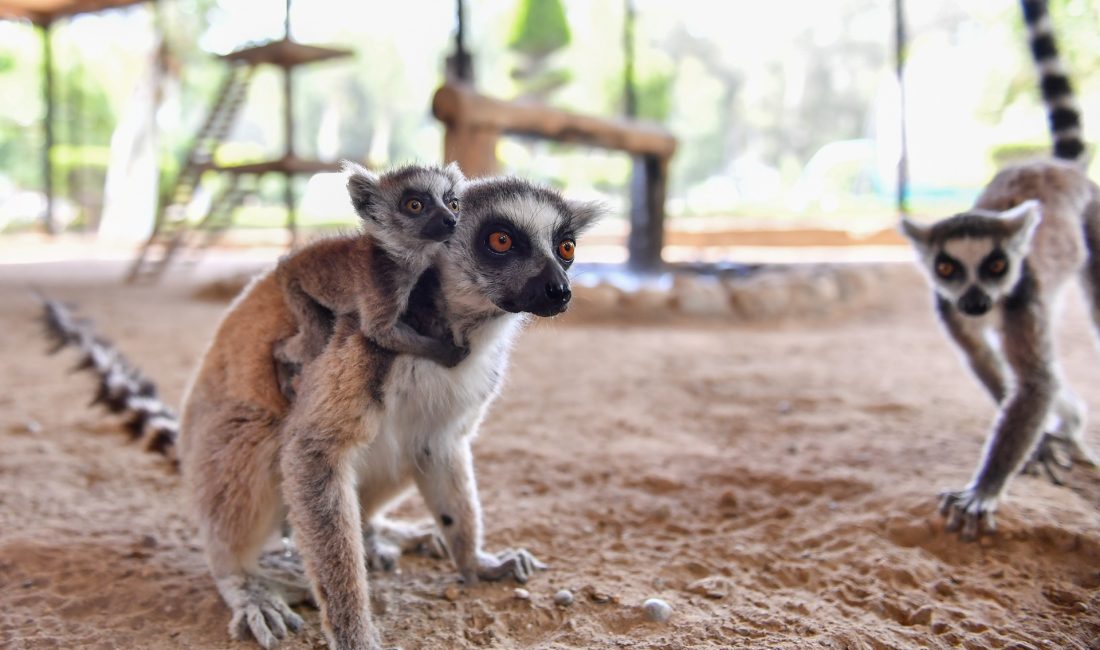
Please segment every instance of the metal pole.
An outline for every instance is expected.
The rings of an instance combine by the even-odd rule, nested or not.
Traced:
[[[53,129],[54,111],[53,56],[52,50],[51,37],[52,18],[45,18],[38,24],[42,31],[43,41],[43,88],[45,108],[44,127],[44,141],[43,164],[44,190],[46,201],[46,210],[43,218],[46,231],[51,235],[57,233],[57,229],[54,219],[54,202],[53,169],[51,154],[54,143],[54,134]]]
[[[904,0],[895,0],[895,37],[896,73],[899,91],[900,145],[900,151],[897,174],[897,207],[899,214],[904,216],[909,214],[909,183],[906,98],[904,79],[904,68],[907,55],[907,38],[904,9]]]
[[[284,117],[285,159],[289,160],[294,157],[294,127],[293,104],[293,66],[287,65],[284,69]],[[287,211],[287,219],[286,226],[289,232],[292,246],[297,240],[297,230],[295,208],[294,183],[294,173],[290,170],[284,170],[284,201]],[[285,39],[291,40],[290,18],[291,14],[291,0],[286,0],[285,25]]]

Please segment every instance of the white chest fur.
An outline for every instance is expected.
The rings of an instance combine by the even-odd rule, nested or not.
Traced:
[[[471,355],[454,368],[446,368],[432,361],[404,355],[395,360],[386,379],[380,429],[370,445],[362,451],[357,466],[360,484],[370,486],[380,497],[407,486],[417,462],[417,456],[430,448],[443,453],[448,446],[475,432],[482,413],[499,391],[512,341],[522,322],[520,318],[508,315],[487,323],[471,334],[469,341]]]

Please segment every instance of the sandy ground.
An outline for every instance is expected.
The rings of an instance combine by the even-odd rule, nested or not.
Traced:
[[[968,545],[945,533],[934,511],[937,490],[964,484],[977,458],[994,409],[961,366],[933,321],[924,285],[914,275],[876,307],[824,321],[736,327],[715,321],[642,326],[592,321],[582,313],[533,327],[518,341],[505,391],[484,426],[476,451],[489,548],[523,545],[552,566],[529,582],[530,601],[515,599],[513,583],[463,587],[448,562],[407,555],[398,572],[372,575],[385,643],[405,648],[1100,648],[1100,479],[1079,468],[1061,489],[1032,476],[1018,478],[1001,510],[997,537]],[[0,268],[0,648],[249,648],[226,637],[229,614],[215,591],[178,492],[178,479],[162,461],[130,444],[112,419],[84,406],[91,395],[91,377],[66,374],[72,355],[46,356],[26,283],[35,280],[53,294],[76,302],[177,400],[225,305],[191,298],[192,287],[177,283],[160,292],[98,281],[108,275],[51,264]],[[1100,363],[1081,305],[1073,299],[1063,329],[1067,375],[1085,400],[1100,409]],[[284,648],[323,647],[316,611],[300,607],[309,627]],[[664,598],[674,611],[668,624],[646,622],[639,605],[648,597]],[[577,594],[571,608],[554,606],[551,596],[564,587]],[[443,597],[457,584],[457,600]]]

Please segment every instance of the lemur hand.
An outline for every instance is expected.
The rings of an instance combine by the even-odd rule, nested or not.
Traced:
[[[466,346],[461,346],[454,343],[447,343],[443,354],[440,360],[440,364],[448,368],[453,368],[463,361],[470,353],[470,348]]]
[[[531,553],[524,549],[509,549],[496,554],[480,552],[478,554],[477,579],[489,581],[496,581],[511,576],[519,583],[525,583],[536,570],[545,570],[549,567],[535,558]],[[468,576],[467,582],[477,582]]]
[[[974,541],[983,533],[992,533],[996,531],[995,513],[997,502],[997,496],[986,496],[972,486],[962,490],[941,492],[940,497],[940,514],[946,518],[945,529],[949,532],[959,532],[961,540]]]

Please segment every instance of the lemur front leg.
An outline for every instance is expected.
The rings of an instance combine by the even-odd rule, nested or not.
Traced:
[[[1001,353],[993,346],[988,338],[988,328],[984,323],[961,315],[948,300],[937,296],[936,304],[938,312],[947,332],[955,343],[964,353],[971,369],[981,382],[996,404],[1000,405],[1004,400],[1007,390],[1005,363]]]
[[[368,412],[370,402],[362,386],[362,369],[343,361],[348,358],[362,358],[365,343],[351,319],[341,318],[333,338],[320,357],[305,368],[302,393],[285,421],[283,449],[280,460],[284,497],[297,545],[321,612],[322,624],[331,650],[378,650],[381,646],[371,616],[367,569],[363,561],[364,551],[354,463],[356,453],[374,438],[378,418]]]
[[[364,335],[382,347],[398,354],[407,354],[430,359],[449,369],[457,365],[469,355],[469,348],[457,344],[449,338],[439,339],[421,334],[399,318],[405,310],[405,305],[394,299],[380,304],[363,304],[359,307],[363,323],[362,330]]]
[[[436,447],[425,446],[418,454],[415,472],[416,483],[429,509],[440,526],[450,554],[464,580],[470,585],[480,580],[494,581],[511,576],[518,582],[525,583],[536,570],[547,569],[545,565],[524,549],[510,549],[496,554],[482,551],[482,521],[468,437]]]
[[[1013,392],[1004,402],[983,451],[983,458],[969,485],[961,490],[943,492],[940,511],[947,519],[946,528],[952,532],[959,531],[963,540],[973,540],[983,531],[995,531],[994,515],[998,500],[1011,476],[1018,470],[1038,441],[1050,410],[1059,392],[1059,382],[1046,305],[1037,300],[1016,309],[1004,308],[1003,327],[1003,347],[1005,358],[1016,378]]]
[[[400,354],[406,354],[427,358],[447,368],[452,368],[456,366],[469,355],[469,348],[447,340],[438,339],[422,335],[404,322],[398,321],[388,328],[374,331],[364,331],[364,335],[373,340],[380,346]]]
[[[331,650],[378,650],[382,646],[371,619],[370,603],[358,504],[355,494],[351,452],[331,448],[326,436],[316,430],[296,429],[289,431],[282,466],[290,522],[294,526],[297,544],[321,611],[323,627]]]

